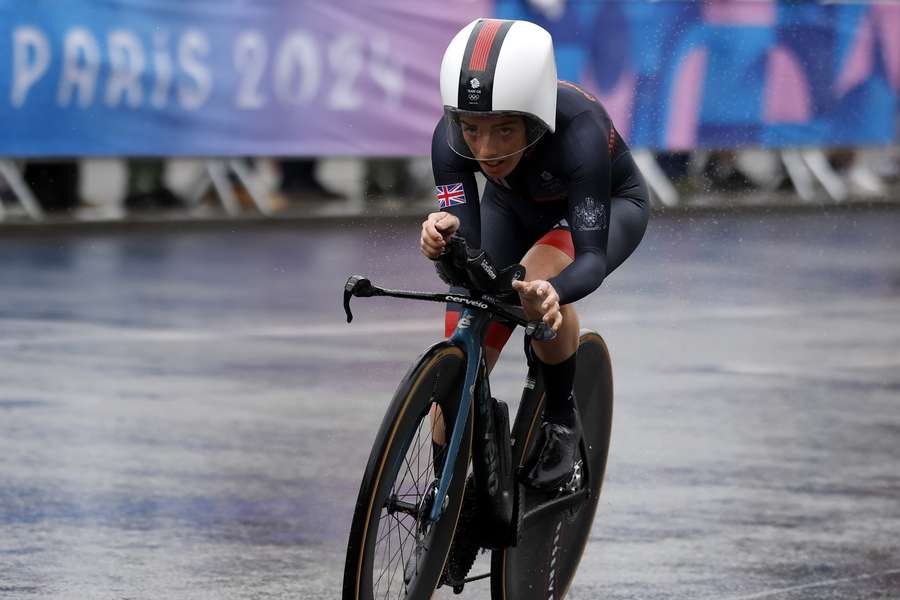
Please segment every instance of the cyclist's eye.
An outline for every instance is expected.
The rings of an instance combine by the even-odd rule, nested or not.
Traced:
[[[477,133],[477,128],[472,126],[464,126],[463,129],[463,133],[468,136],[475,136]]]
[[[513,129],[510,127],[504,127],[500,128],[499,132],[501,136],[507,137],[513,133]]]

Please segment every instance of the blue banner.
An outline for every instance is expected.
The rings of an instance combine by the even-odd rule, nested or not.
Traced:
[[[900,3],[822,4],[808,0],[711,0],[707,2],[476,0],[458,3],[394,0],[188,0],[0,0],[0,156],[172,155],[426,155],[434,125],[441,113],[437,76],[443,50],[454,33],[475,17],[526,18],[544,26],[554,35],[560,77],[581,83],[600,98],[633,148],[672,149],[711,147],[886,144],[894,141],[900,88]]]
[[[469,2],[464,9],[449,10],[440,0],[302,1],[274,0],[27,0],[0,0],[0,156],[93,155],[425,155],[441,107],[436,74],[445,44],[464,25],[490,8],[485,2]]]

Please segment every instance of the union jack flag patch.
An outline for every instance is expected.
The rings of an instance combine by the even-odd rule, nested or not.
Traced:
[[[466,203],[466,198],[463,184],[461,183],[446,185],[440,185],[436,186],[435,191],[439,208],[443,209],[452,206]]]

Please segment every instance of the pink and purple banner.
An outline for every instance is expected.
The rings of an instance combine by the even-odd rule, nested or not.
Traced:
[[[888,144],[896,140],[900,73],[900,3],[826,3],[815,0],[724,0],[655,2],[615,0],[600,2],[537,2],[522,0],[498,0],[495,11],[501,17],[534,20],[554,35],[560,77],[579,81],[604,102],[625,137],[633,147],[669,149]]]
[[[437,75],[443,50],[455,32],[478,15],[535,20],[554,34],[560,77],[581,82],[602,98],[631,146],[664,149],[711,147],[886,144],[895,139],[900,83],[900,4],[822,4],[814,1],[726,0],[703,2],[476,0],[450,3],[433,0],[329,0],[238,0],[227,2],[208,0],[71,0],[63,5],[52,0],[0,1],[0,156],[169,155],[427,155],[432,131],[441,114]]]

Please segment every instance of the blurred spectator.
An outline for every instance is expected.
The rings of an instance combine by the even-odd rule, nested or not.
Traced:
[[[280,161],[281,175],[280,193],[289,201],[303,201],[307,200],[322,201],[327,201],[344,199],[343,195],[328,189],[319,182],[315,175],[317,160],[313,159],[293,159]]]
[[[732,191],[747,190],[753,186],[750,180],[738,167],[737,151],[723,150],[721,151],[714,151],[710,153],[703,173],[704,177],[708,179],[712,188],[718,191]]]
[[[50,162],[41,161],[27,163],[24,173],[24,180],[31,189],[43,209],[48,212],[66,212],[77,208],[80,203],[78,195],[79,183],[79,171],[77,162],[73,161],[59,162]]]
[[[161,159],[133,159],[127,161],[128,177],[126,196],[124,202],[126,209],[131,210],[143,210],[177,208],[183,207],[185,203],[164,184],[165,161]]]
[[[407,204],[422,200],[426,197],[431,198],[430,194],[432,178],[430,162],[426,160],[424,172],[419,163],[413,159],[403,158],[375,158],[365,161],[365,199],[380,202],[395,202],[399,200]]]
[[[656,160],[662,170],[668,178],[676,182],[687,177],[689,173],[689,168],[691,160],[691,153],[686,151],[673,151],[671,152],[660,152],[656,154]]]

